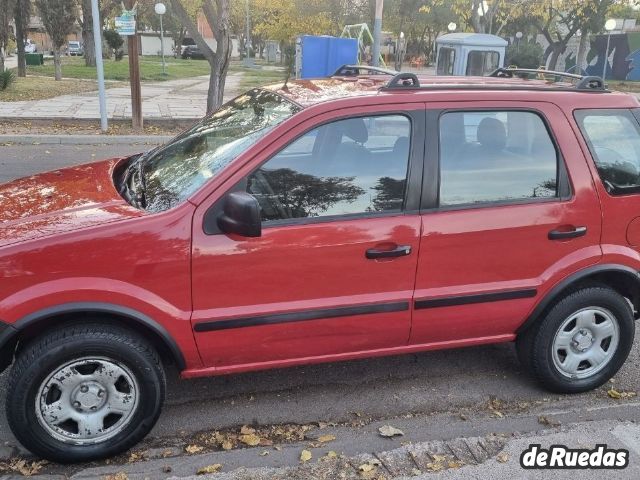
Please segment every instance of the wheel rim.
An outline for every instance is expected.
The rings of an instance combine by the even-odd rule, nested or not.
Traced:
[[[91,445],[107,441],[122,431],[129,423],[138,405],[139,393],[139,386],[134,376],[128,368],[119,362],[107,358],[85,357],[63,365],[52,372],[42,383],[36,397],[36,413],[39,422],[49,435],[60,441],[77,445]]]
[[[594,375],[603,369],[611,360],[615,354],[619,341],[619,326],[616,317],[608,310],[598,307],[588,307],[572,314],[561,325],[554,338],[552,355],[554,364],[557,370],[564,376],[574,379],[586,378]]]

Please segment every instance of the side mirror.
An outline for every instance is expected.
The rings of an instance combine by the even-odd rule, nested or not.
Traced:
[[[257,199],[253,196],[244,192],[234,192],[228,194],[224,200],[223,211],[217,219],[218,226],[222,232],[230,234],[235,234],[246,237],[261,237],[261,221],[260,206]]]

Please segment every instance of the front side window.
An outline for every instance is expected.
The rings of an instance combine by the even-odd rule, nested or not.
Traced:
[[[471,76],[483,76],[497,69],[499,65],[499,53],[494,51],[471,51],[468,55],[466,71],[466,75]]]
[[[556,197],[558,193],[557,183],[558,173],[558,154],[555,146],[542,119],[536,113],[523,111],[471,111],[465,112],[449,112],[442,115],[440,121],[440,167],[441,173],[440,206],[479,205],[486,203],[522,201]]]
[[[208,180],[216,175],[228,164],[255,143],[273,128],[299,111],[299,107],[274,93],[257,89],[244,94],[229,102],[165,146],[150,153],[147,157],[142,159],[143,182],[145,186],[146,208],[151,211],[161,211],[172,207],[187,198],[197,190]]]
[[[614,195],[640,192],[640,129],[636,119],[631,111],[624,109],[618,110],[578,110],[575,115],[597,167],[600,177],[608,192]]]
[[[441,47],[438,55],[437,72],[438,75],[453,75],[455,59],[455,51],[453,48],[445,47]]]
[[[263,222],[282,221],[314,217],[402,211],[405,196],[410,146],[411,124],[407,117],[400,115],[383,115],[345,119],[323,125],[305,134],[269,160],[248,177],[247,191],[258,199],[261,207],[261,214]]]

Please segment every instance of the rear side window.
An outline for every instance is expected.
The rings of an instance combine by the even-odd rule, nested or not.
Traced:
[[[455,60],[455,50],[451,48],[445,47],[441,47],[438,57],[437,70],[437,75],[453,75],[453,72]]]
[[[411,121],[403,115],[383,115],[345,119],[322,125],[299,138],[269,160],[248,177],[247,191],[256,197],[261,207],[261,217],[264,222],[285,221],[304,218],[377,213],[401,211],[404,203],[410,149]]]
[[[499,53],[492,51],[469,51],[466,71],[466,75],[471,76],[483,76],[497,69],[499,65]]]
[[[541,117],[536,113],[525,111],[458,111],[442,114],[440,121],[440,207],[467,205],[474,206],[490,203],[521,202],[558,197],[558,152]]]
[[[603,183],[610,194],[617,195],[640,192],[640,130],[637,120],[631,111],[623,109],[615,110],[582,110],[576,111],[575,116],[589,148]]]

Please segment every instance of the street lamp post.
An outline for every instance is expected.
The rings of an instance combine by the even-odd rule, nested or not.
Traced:
[[[517,31],[515,35],[517,42],[517,53],[519,53],[519,49],[521,38],[523,37],[523,33],[521,31]]]
[[[607,40],[605,53],[604,57],[602,78],[604,82],[606,79],[606,73],[608,61],[610,42],[611,31],[615,29],[616,25],[616,19],[608,19],[605,24],[605,29],[607,32]]]
[[[164,47],[164,36],[163,21],[163,17],[166,12],[166,6],[162,3],[156,3],[154,8],[156,14],[160,16],[161,44],[162,68],[162,74],[167,75],[166,69],[166,65]]]

